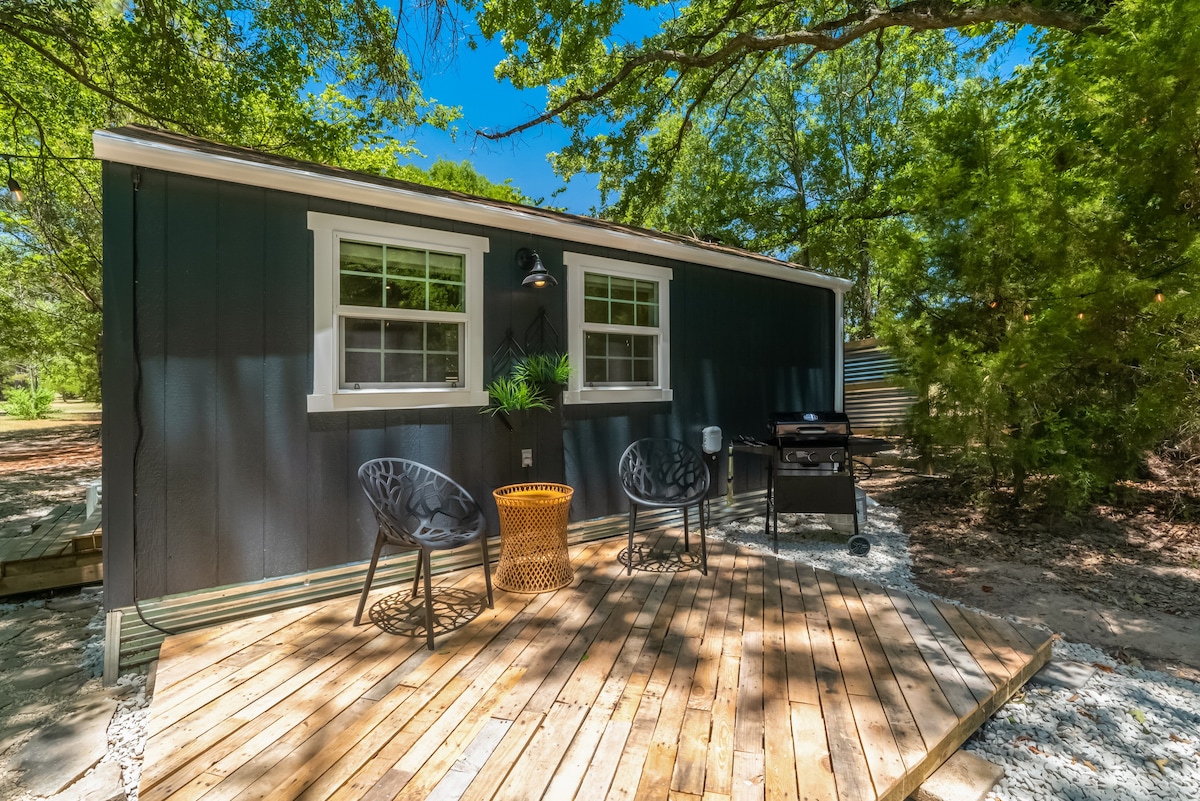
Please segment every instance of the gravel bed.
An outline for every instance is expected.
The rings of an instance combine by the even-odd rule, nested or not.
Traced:
[[[1093,646],[1056,640],[1053,645],[1053,659],[1098,666],[1094,675],[1078,690],[1028,684],[991,718],[964,746],[1004,768],[1006,776],[988,796],[989,801],[1177,801],[1200,800],[1200,685],[1162,673],[1118,663]],[[780,515],[780,558],[803,561],[834,572],[925,595],[913,582],[907,535],[897,523],[898,511],[890,507],[872,506],[863,532],[873,544],[867,557],[855,557],[846,550],[846,536],[832,532],[821,515]],[[756,550],[770,552],[761,517],[714,526],[712,534]]]
[[[34,652],[22,646],[23,637],[15,637],[0,644],[0,657],[27,659],[37,663],[65,650],[79,651],[79,664],[87,677],[78,688],[39,688],[19,692],[7,686],[0,701],[0,731],[21,732],[0,754],[0,796],[7,801],[34,801],[42,797],[33,795],[21,786],[19,774],[13,772],[11,762],[21,748],[40,727],[54,723],[87,699],[106,696],[116,699],[116,708],[107,728],[107,751],[92,772],[105,763],[115,763],[120,769],[120,782],[129,801],[137,800],[150,702],[146,695],[147,674],[137,670],[120,675],[114,688],[102,687],[105,616],[100,606],[99,587],[90,587],[72,595],[60,595],[51,600],[37,598],[18,603],[0,603],[0,620],[24,615],[46,613],[41,623],[52,630],[62,627],[64,631],[38,637]],[[84,628],[86,639],[70,641],[72,632],[66,620],[70,615],[55,609],[61,601],[75,609],[96,609]],[[79,801],[69,788],[55,797],[55,801]]]

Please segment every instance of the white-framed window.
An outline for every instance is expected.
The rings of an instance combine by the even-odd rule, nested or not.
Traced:
[[[314,388],[308,399],[309,412],[355,409],[383,409],[486,405],[487,395],[483,385],[483,258],[489,247],[487,238],[363,219],[309,212],[308,225],[314,236]]]
[[[566,251],[562,256],[567,267],[568,293],[569,355],[573,368],[564,403],[668,401],[672,399],[670,368],[670,282],[673,272],[665,267],[622,261]]]

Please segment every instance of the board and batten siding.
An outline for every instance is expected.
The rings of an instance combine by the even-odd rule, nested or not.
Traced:
[[[359,464],[371,458],[394,455],[426,463],[460,480],[488,512],[493,536],[498,532],[492,489],[520,481],[557,481],[576,487],[571,517],[580,521],[627,509],[614,469],[626,444],[641,436],[673,436],[698,446],[701,427],[718,424],[729,434],[761,434],[768,414],[778,409],[829,408],[837,397],[836,293],[830,289],[473,224],[108,162],[104,164],[105,301],[104,440],[106,607],[113,609],[147,598],[301,573],[370,558],[375,522],[355,476]],[[313,294],[310,210],[488,237],[484,268],[484,367],[510,331],[519,343],[542,307],[566,348],[565,250],[668,267],[674,271],[670,288],[672,402],[557,405],[555,411],[514,414],[512,432],[500,419],[471,408],[308,413],[305,399],[312,390]],[[514,251],[533,246],[563,284],[541,292],[522,288]],[[738,491],[761,486],[761,474],[742,470]],[[520,449],[534,449],[534,468],[520,469]]]

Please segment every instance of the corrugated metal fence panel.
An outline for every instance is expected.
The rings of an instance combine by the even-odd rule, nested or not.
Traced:
[[[917,398],[902,388],[896,387],[858,391],[852,391],[848,386],[845,401],[845,409],[855,433],[879,432],[900,427],[904,421],[908,409]]]
[[[884,432],[898,428],[903,422],[908,409],[917,398],[914,394],[900,385],[897,376],[899,368],[897,360],[885,351],[873,339],[847,343],[845,355],[845,410],[856,433]]]
[[[847,352],[845,364],[845,380],[847,384],[869,381],[876,381],[884,379],[898,372],[898,363],[895,358],[877,349],[868,353],[860,352]]]

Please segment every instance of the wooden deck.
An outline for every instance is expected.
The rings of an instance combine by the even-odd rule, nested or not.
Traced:
[[[23,525],[9,525],[0,530],[0,597],[15,594],[102,581],[102,548],[101,515],[98,509],[88,518],[84,504],[58,506],[42,518]]]
[[[149,720],[140,796],[143,801],[204,798],[339,799],[649,799],[796,798],[857,800],[905,798],[1049,658],[1050,636],[967,611],[713,541],[707,578],[694,569],[635,572],[630,579],[616,560],[624,540],[614,539],[572,548],[575,582],[553,593],[522,595],[496,591],[496,605],[426,650],[423,638],[384,633],[377,625],[351,626],[356,598],[306,606],[168,638],[163,644]],[[441,575],[438,586],[444,594],[482,592],[479,568]],[[371,602],[377,612],[386,608],[403,586],[376,591]],[[677,545],[673,529],[656,544],[661,551]]]

